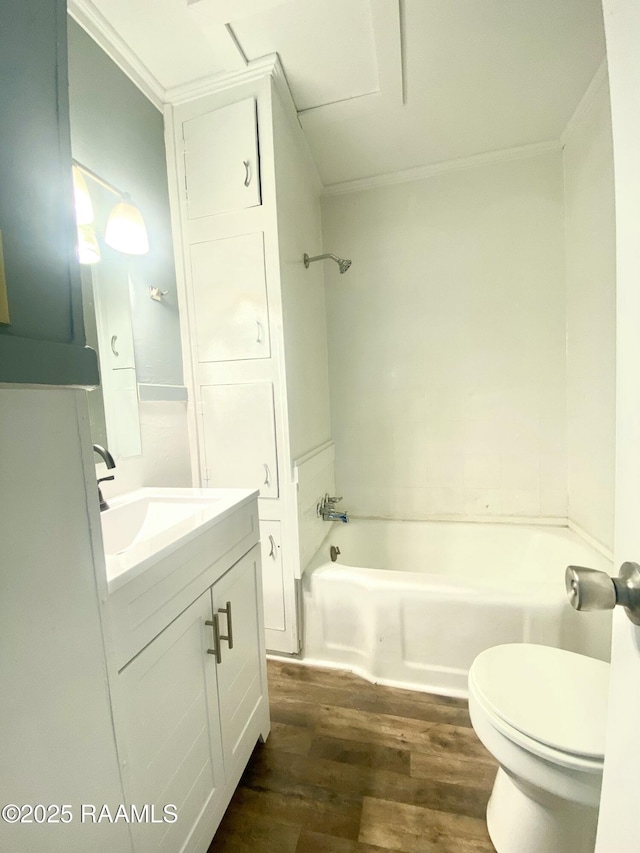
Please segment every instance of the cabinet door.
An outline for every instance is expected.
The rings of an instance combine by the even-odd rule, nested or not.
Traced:
[[[190,250],[197,356],[199,362],[260,358],[268,358],[270,354],[263,233],[254,233],[224,239],[194,244]]]
[[[205,460],[202,485],[210,487],[232,487],[260,489],[260,497],[278,498],[278,483],[273,386],[271,382],[200,386],[202,429]]]
[[[283,570],[281,550],[280,523],[276,521],[265,521],[261,520],[260,523],[264,620],[266,631],[284,631],[286,626]],[[270,648],[269,642],[267,638],[267,647]]]
[[[250,98],[202,115],[183,123],[184,157],[188,216],[190,220],[223,212],[251,207],[261,204],[258,155],[256,109],[255,99]]]
[[[175,853],[180,850],[204,809],[211,810],[223,791],[224,784],[215,656],[207,653],[213,646],[212,630],[204,621],[212,619],[210,591],[207,590],[123,669],[118,678],[118,732],[126,759],[124,782],[128,802],[136,805],[155,804],[156,817],[162,818],[164,804],[175,804],[178,810],[178,822],[163,824],[144,823],[131,825],[136,853],[154,850]]]
[[[135,367],[133,334],[132,330],[130,288],[126,257],[115,257],[116,253],[110,253],[106,259],[91,268],[95,301],[97,329],[99,338],[100,361],[103,370],[110,369],[115,370]]]
[[[226,772],[231,775],[233,766],[242,758],[245,732],[252,724],[254,715],[258,714],[266,696],[267,689],[264,665],[263,642],[260,636],[260,623],[259,609],[262,605],[260,598],[260,545],[256,546],[247,554],[212,587],[213,610],[217,617],[221,636],[220,662],[217,667],[219,700],[223,751]]]

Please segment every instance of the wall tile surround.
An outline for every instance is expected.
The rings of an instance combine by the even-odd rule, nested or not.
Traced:
[[[433,516],[567,516],[567,486],[564,257],[562,160],[560,152],[549,152],[532,158],[481,166],[417,181],[323,200],[324,247],[354,261],[345,277],[326,269],[332,426],[336,447],[336,484],[350,510],[357,514],[417,518]]]
[[[593,94],[587,108],[565,143],[563,154],[565,194],[566,285],[567,291],[567,414],[569,515],[575,523],[606,547],[613,548],[614,505],[616,342],[616,277],[613,154],[610,107],[607,81],[605,75],[598,89]]]

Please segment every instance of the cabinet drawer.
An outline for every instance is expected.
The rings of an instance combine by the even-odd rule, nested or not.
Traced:
[[[116,650],[117,666],[119,670],[200,595],[258,542],[259,528],[256,503],[252,501],[197,536],[193,540],[109,595],[108,606]]]

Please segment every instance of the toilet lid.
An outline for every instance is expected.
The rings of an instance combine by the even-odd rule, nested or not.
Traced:
[[[478,656],[472,665],[469,676],[470,688],[486,709],[520,732],[541,743],[566,753],[599,758],[603,758],[607,711],[609,675],[610,664],[557,648],[527,644],[508,644],[487,649]]]

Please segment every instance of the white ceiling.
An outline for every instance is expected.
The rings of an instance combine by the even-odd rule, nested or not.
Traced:
[[[558,139],[605,55],[601,0],[134,0],[68,0],[71,13],[117,57],[127,57],[122,66],[160,100],[174,87],[244,67],[246,62],[277,51],[280,57],[322,180],[325,185],[546,141]]]

